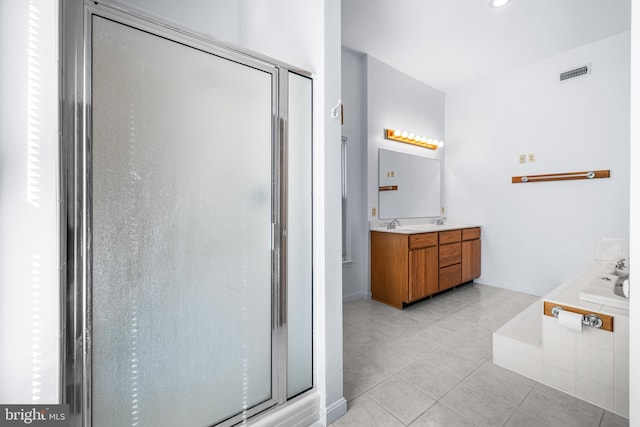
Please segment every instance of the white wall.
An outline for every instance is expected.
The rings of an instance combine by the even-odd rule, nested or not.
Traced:
[[[342,135],[347,138],[348,160],[347,192],[348,196],[348,215],[350,227],[351,262],[343,264],[343,299],[347,301],[366,298],[367,294],[366,282],[369,268],[367,209],[367,166],[366,162],[368,150],[364,117],[366,113],[366,97],[365,72],[366,56],[358,52],[342,48],[342,101],[344,105],[344,123],[342,127]]]
[[[445,140],[444,93],[425,84],[370,56],[342,48],[342,96],[345,107],[345,123],[342,130],[343,135],[348,137],[349,151],[349,176],[348,183],[353,263],[343,265],[343,296],[345,301],[370,296],[369,275],[369,220],[378,220],[377,215],[372,217],[372,208],[378,210],[378,152],[380,148],[432,158],[440,159],[444,168],[443,149],[435,151],[384,139],[384,129],[391,128],[408,129],[439,140]]]
[[[57,18],[58,0],[38,0],[22,1],[0,0],[0,254],[0,400],[3,404],[20,403],[59,403],[59,360],[60,346],[58,209],[57,190],[58,180],[57,163],[58,141]]]
[[[374,206],[378,212],[378,152],[380,148],[442,160],[441,168],[445,168],[442,148],[435,151],[390,140],[384,139],[384,129],[393,129],[397,128],[415,132],[437,140],[445,140],[444,93],[417,80],[368,55],[366,72],[367,92],[366,116],[367,124],[368,154],[367,166],[368,170],[368,202],[367,211],[369,220],[378,220],[371,214]]]
[[[307,2],[298,2],[294,0],[280,0],[266,3],[260,0],[244,0],[241,6],[240,42],[243,46],[315,73],[314,102],[314,293],[316,315],[316,378],[321,400],[322,420],[329,423],[346,412],[346,404],[342,390],[342,296],[341,241],[341,184],[340,174],[341,148],[340,122],[330,117],[330,112],[340,97],[340,32],[340,0],[315,0]]]
[[[147,15],[153,16],[177,25],[183,28],[187,28],[192,32],[201,33],[227,43],[238,44],[240,19],[239,14],[240,7],[238,0],[218,0],[214,2],[205,0],[182,0],[179,5],[174,0],[121,0],[121,3],[126,4],[130,9],[142,11]]]
[[[595,242],[602,237],[629,238],[629,36],[628,32],[466,86],[447,94],[446,103],[447,162],[445,182],[448,215],[483,225],[482,270],[481,283],[539,295],[543,294],[584,269],[594,258]],[[611,179],[521,184],[511,184],[511,176],[593,170],[611,169]],[[588,63],[592,64],[592,75],[560,83],[559,73]],[[535,153],[535,163],[519,164],[518,154]]]
[[[319,316],[325,324],[324,330],[320,329],[320,337],[324,339],[324,365],[324,379],[319,380],[320,391],[327,393],[322,397],[321,406],[328,424],[347,412],[347,403],[343,395],[342,277],[341,250],[341,176],[335,171],[340,169],[341,159],[341,132],[339,120],[329,119],[331,110],[341,97],[341,0],[324,0],[324,59],[322,72],[319,76],[324,93],[316,111],[317,115],[325,119],[318,118],[319,127],[324,124],[324,135],[320,134],[316,140],[320,147],[316,146],[317,151],[324,150],[322,169],[317,176],[318,183],[323,184],[325,197],[319,208],[324,210],[324,217],[319,214],[319,220],[324,219],[324,232],[315,235],[324,239],[324,254],[325,258],[324,277],[320,276],[316,286],[324,287],[324,319]],[[322,356],[318,362],[322,366]],[[297,2],[290,0],[291,5]]]
[[[440,140],[444,140],[444,94],[376,59],[348,49],[342,49],[342,96],[345,107],[345,123],[341,132],[348,138],[349,149],[348,166],[349,217],[351,222],[352,262],[343,266],[343,296],[345,301],[370,297],[369,274],[369,220],[377,220],[379,216],[372,216],[372,207],[378,211],[378,152],[380,148],[439,159],[443,162],[443,150],[434,151],[384,139],[384,129],[391,128],[407,129]]]
[[[631,101],[631,147],[630,162],[632,166],[631,171],[631,178],[630,241],[631,247],[630,258],[634,260],[640,260],[640,210],[639,196],[640,188],[640,150],[638,145],[640,141],[640,13],[640,4],[637,0],[632,5],[631,28],[631,89],[630,93]],[[640,341],[637,337],[640,330],[640,298],[633,296],[630,300],[630,362],[630,419],[632,427],[640,425],[640,364],[636,362],[640,359]],[[638,268],[631,267],[634,273]],[[637,278],[634,282],[637,286]]]

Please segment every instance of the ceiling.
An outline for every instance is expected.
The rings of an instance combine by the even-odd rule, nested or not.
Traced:
[[[630,29],[631,0],[513,0],[503,8],[490,8],[487,0],[342,0],[342,43],[344,47],[368,54],[431,86],[446,92],[471,81],[552,56]]]

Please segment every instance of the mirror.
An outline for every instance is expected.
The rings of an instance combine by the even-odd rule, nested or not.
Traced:
[[[441,175],[440,160],[421,156],[380,149],[379,154],[379,219],[386,219],[429,217],[440,217],[441,205]]]

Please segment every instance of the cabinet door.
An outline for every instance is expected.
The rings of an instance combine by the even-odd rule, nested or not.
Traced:
[[[373,231],[370,233],[371,239],[371,287],[372,299],[392,306],[401,309],[404,303],[408,302],[408,253],[408,235]]]
[[[481,240],[478,239],[462,242],[462,282],[468,282],[480,276],[481,272]]]
[[[409,300],[412,302],[433,294],[438,291],[438,247],[427,248],[409,251]]]

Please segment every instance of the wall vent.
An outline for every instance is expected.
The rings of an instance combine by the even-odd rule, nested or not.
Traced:
[[[589,64],[561,73],[560,76],[560,82],[570,79],[583,76],[590,74],[591,69],[591,65]]]

